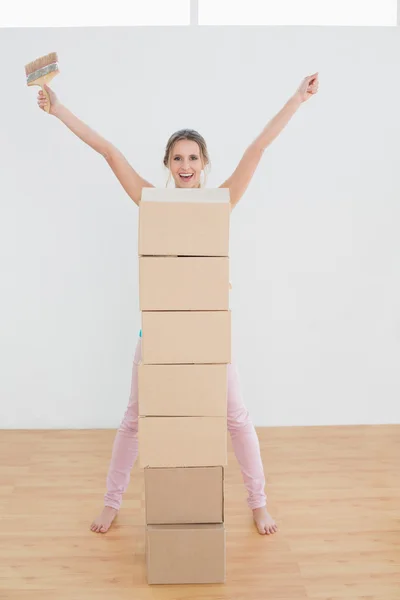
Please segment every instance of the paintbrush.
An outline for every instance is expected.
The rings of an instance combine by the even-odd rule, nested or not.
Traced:
[[[47,104],[45,108],[46,112],[50,112],[50,98],[44,87],[44,85],[49,83],[55,76],[59,74],[58,59],[57,53],[54,52],[39,58],[25,66],[25,70],[27,78],[27,86],[37,85],[41,87],[47,99]]]

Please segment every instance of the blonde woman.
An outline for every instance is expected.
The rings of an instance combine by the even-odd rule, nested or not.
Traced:
[[[235,454],[239,464],[247,493],[247,503],[252,511],[255,524],[260,535],[271,534],[277,532],[277,525],[267,510],[264,473],[257,434],[242,399],[235,362],[228,364],[228,401],[227,424]],[[107,489],[104,499],[104,507],[91,526],[91,531],[103,533],[107,532],[117,514],[130,479],[130,473],[138,454],[138,389],[137,368],[141,358],[141,331],[137,341],[133,365],[129,403],[115,438],[106,484]],[[318,92],[318,72],[303,79],[299,87],[278,113],[264,128],[254,141],[249,145],[234,172],[220,187],[229,188],[231,208],[235,207],[243,195],[248,186],[265,150],[283,129],[302,104]],[[134,170],[122,153],[108,141],[99,135],[61,104],[53,90],[46,86],[50,99],[50,114],[55,116],[83,141],[104,157],[130,198],[139,206],[143,187],[154,187]],[[169,170],[168,182],[172,180],[177,188],[196,188],[204,186],[210,163],[206,142],[197,131],[186,129],[174,133],[167,142],[163,163]],[[38,95],[38,106],[45,110],[47,100],[41,90]]]

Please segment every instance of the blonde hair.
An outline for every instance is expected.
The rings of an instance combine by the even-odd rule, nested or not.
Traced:
[[[207,146],[203,137],[197,131],[190,129],[182,129],[171,135],[166,145],[163,163],[166,168],[168,168],[169,172],[168,178],[166,184],[167,188],[171,180],[171,175],[170,162],[173,147],[177,141],[185,140],[193,141],[198,144],[200,151],[200,156],[204,173],[204,181],[200,183],[200,187],[206,187],[207,175],[211,166]]]

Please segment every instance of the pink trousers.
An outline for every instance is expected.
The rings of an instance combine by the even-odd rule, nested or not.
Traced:
[[[266,506],[265,480],[258,437],[243,402],[235,362],[228,364],[227,426],[231,437],[233,448],[241,470],[243,480],[248,493],[247,500],[250,509]],[[111,461],[106,481],[107,489],[105,496],[105,505],[119,510],[122,501],[122,497],[128,485],[130,478],[130,473],[138,455],[138,365],[141,359],[141,340],[139,336],[133,363],[130,398],[128,405],[114,441]]]

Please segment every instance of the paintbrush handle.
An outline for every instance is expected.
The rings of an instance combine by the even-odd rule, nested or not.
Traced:
[[[44,110],[48,113],[50,112],[51,104],[50,97],[44,86],[44,81],[43,84],[41,87],[43,92],[45,96],[47,101],[47,105],[44,108]]]

